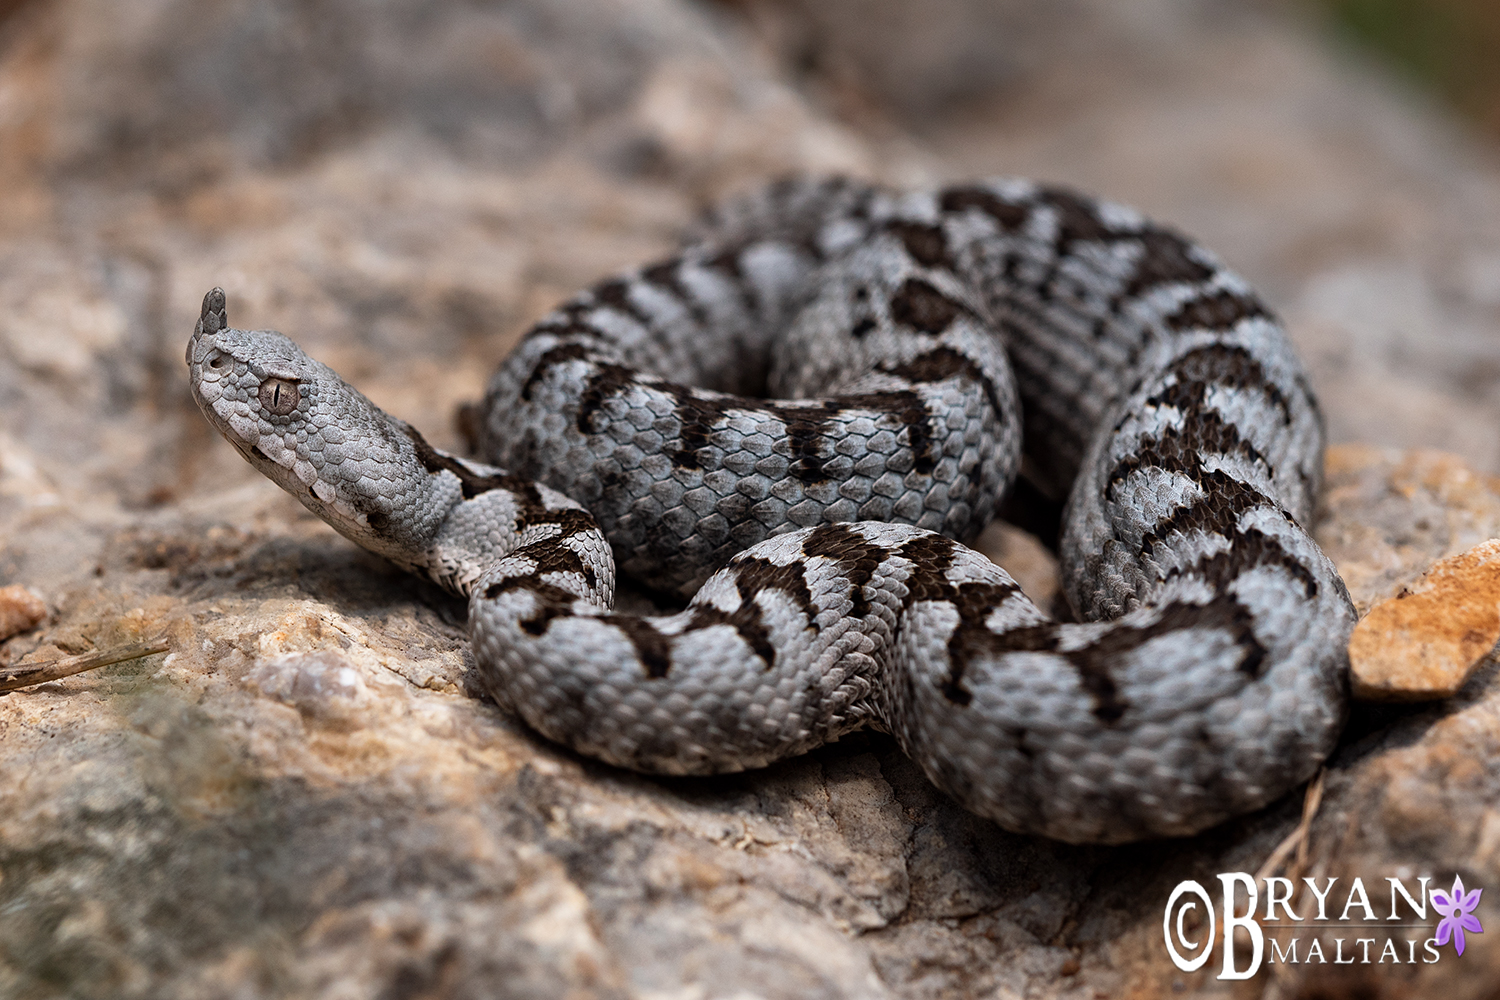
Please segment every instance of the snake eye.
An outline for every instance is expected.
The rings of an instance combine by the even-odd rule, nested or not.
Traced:
[[[261,382],[259,389],[259,400],[263,408],[274,415],[287,415],[296,408],[301,398],[298,383],[293,380],[271,377]]]

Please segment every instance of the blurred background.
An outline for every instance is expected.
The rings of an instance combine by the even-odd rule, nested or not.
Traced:
[[[633,997],[952,997],[1488,997],[1500,979],[1500,950],[1475,937],[1463,959],[1414,969],[1289,967],[1237,990],[1167,964],[1159,905],[1179,879],[1259,867],[1297,822],[1299,796],[1189,842],[1084,850],[1006,835],[940,797],[888,740],[862,736],[772,769],[710,782],[654,781],[588,763],[546,744],[474,688],[460,604],[348,545],[252,469],[206,426],[186,390],[182,352],[208,288],[223,285],[235,326],[279,328],[442,447],[462,446],[452,419],[528,324],[580,287],[668,252],[706,204],[787,172],[841,172],[901,186],[1003,174],[1041,177],[1133,205],[1199,239],[1249,279],[1288,323],[1336,441],[1320,537],[1361,602],[1380,597],[1500,525],[1500,253],[1500,5],[1482,0],[0,0],[0,585],[22,584],[46,604],[46,619],[0,644],[0,662],[45,659],[168,634],[174,653],[0,698],[0,997]],[[1460,872],[1476,887],[1500,878],[1500,812],[1493,780],[1494,699],[1481,692],[1376,732],[1356,727],[1331,776],[1307,864],[1330,876]],[[1057,567],[1018,532],[995,552],[1044,603]]]
[[[223,283],[236,321],[285,328],[450,445],[449,415],[528,323],[564,296],[614,270],[665,252],[704,204],[780,173],[842,171],[906,186],[996,173],[1040,176],[1136,205],[1200,238],[1260,287],[1288,321],[1326,405],[1332,439],[1445,449],[1500,472],[1500,10],[1480,0],[926,0],[215,0],[2,0],[0,18],[0,383],[14,444],[131,506],[158,504],[234,472],[202,441],[175,365],[204,288]]]
[[[235,326],[279,328],[442,447],[462,447],[452,419],[527,325],[580,287],[667,253],[706,204],[781,174],[840,172],[901,186],[1003,174],[1040,177],[1133,205],[1201,240],[1252,282],[1285,320],[1319,394],[1334,443],[1322,541],[1362,602],[1381,596],[1500,525],[1500,5],[1469,0],[0,0],[0,585],[23,584],[46,603],[48,618],[0,646],[0,665],[170,634],[174,654],[0,698],[0,997],[591,996],[702,1000],[749,983],[761,997],[1341,996],[1493,997],[1500,950],[1473,938],[1463,960],[1392,973],[1303,967],[1234,990],[1166,964],[1160,903],[1181,878],[1257,868],[1297,821],[1297,797],[1192,841],[1095,851],[1007,836],[942,799],[889,741],[861,737],[761,773],[702,783],[643,780],[559,752],[478,694],[465,658],[464,607],[345,543],[249,466],[203,422],[187,391],[182,352],[208,288],[223,285]],[[1500,812],[1489,754],[1496,708],[1476,694],[1354,743],[1331,776],[1309,863],[1332,875],[1462,871],[1475,887],[1500,878]],[[1034,541],[1007,567],[1045,585],[1057,568]]]
[[[1412,85],[1437,95],[1493,138],[1500,137],[1500,8],[1483,0],[1315,0],[1306,11],[1321,27],[1350,48],[1358,48],[1400,72]]]

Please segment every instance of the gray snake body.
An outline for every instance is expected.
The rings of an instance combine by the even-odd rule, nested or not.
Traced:
[[[1127,209],[1021,181],[996,181],[899,196],[845,181],[786,182],[721,209],[678,257],[596,285],[535,325],[493,379],[481,410],[480,462],[440,452],[275,332],[228,329],[222,291],[210,292],[187,352],[193,392],[208,420],[256,466],[351,539],[470,598],[475,658],[488,689],[546,736],[614,764],[651,772],[699,775],[761,766],[870,725],[890,731],[939,787],[1007,828],[1069,840],[1110,842],[1193,832],[1270,801],[1309,776],[1331,749],[1343,720],[1351,604],[1337,572],[1305,530],[1321,479],[1322,429],[1314,398],[1279,325],[1242,281],[1199,247]],[[1022,465],[1041,491],[1068,498],[1060,544],[1066,593],[1082,622],[1053,622],[1037,609],[1005,572],[963,545],[981,530]],[[657,588],[695,597],[682,613],[648,619],[612,613],[614,551],[624,571]]]

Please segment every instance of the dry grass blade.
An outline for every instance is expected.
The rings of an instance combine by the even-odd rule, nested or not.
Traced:
[[[0,693],[35,685],[105,666],[167,651],[170,647],[166,640],[157,640],[149,642],[132,644],[42,663],[23,664],[0,670]]]
[[[1280,844],[1255,875],[1255,881],[1260,882],[1276,872],[1291,854],[1296,853],[1295,869],[1305,870],[1308,838],[1312,821],[1316,815],[1322,799],[1326,769],[1321,768],[1309,784],[1305,795],[1302,816],[1296,828]]]

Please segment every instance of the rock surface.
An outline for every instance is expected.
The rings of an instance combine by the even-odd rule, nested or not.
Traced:
[[[1356,698],[1391,701],[1430,701],[1454,695],[1489,655],[1500,638],[1500,539],[1492,539],[1456,556],[1436,562],[1415,585],[1373,607],[1357,626],[1349,642],[1351,687]]]
[[[699,207],[726,191],[790,170],[841,170],[900,183],[991,173],[1043,174],[1135,203],[1201,237],[1261,286],[1289,319],[1338,440],[1367,442],[1332,450],[1320,535],[1362,610],[1412,584],[1432,562],[1500,534],[1500,336],[1500,172],[1441,119],[1282,24],[1227,0],[1046,4],[946,0],[918,19],[903,4],[688,3],[683,0],[520,0],[507,4],[29,0],[0,25],[0,581],[39,593],[52,617],[0,647],[11,661],[68,656],[166,634],[174,651],[0,697],[0,995],[8,997],[1044,997],[1489,995],[1500,969],[1493,933],[1432,965],[1281,966],[1240,987],[1167,962],[1161,908],[1178,881],[1258,869],[1299,822],[1299,796],[1193,839],[1104,849],[1006,835],[946,801],[885,738],[866,734],[764,771],[711,781],[644,779],[562,753],[479,695],[467,667],[461,604],[354,549],[249,468],[197,415],[184,386],[181,352],[205,289],[222,283],[244,322],[285,329],[383,405],[455,448],[451,417],[528,322],[577,287],[663,252]],[[1322,803],[1283,875],[1500,884],[1500,685],[1487,665],[1453,699],[1422,708],[1359,707],[1328,770]],[[989,551],[1029,566],[1026,584],[1046,600],[1056,573],[1033,538],[997,527]],[[1500,919],[1493,889],[1477,916]]]
[[[21,585],[12,585],[0,587],[0,640],[8,639],[18,633],[32,629],[46,617],[47,612],[45,604],[34,594]]]

